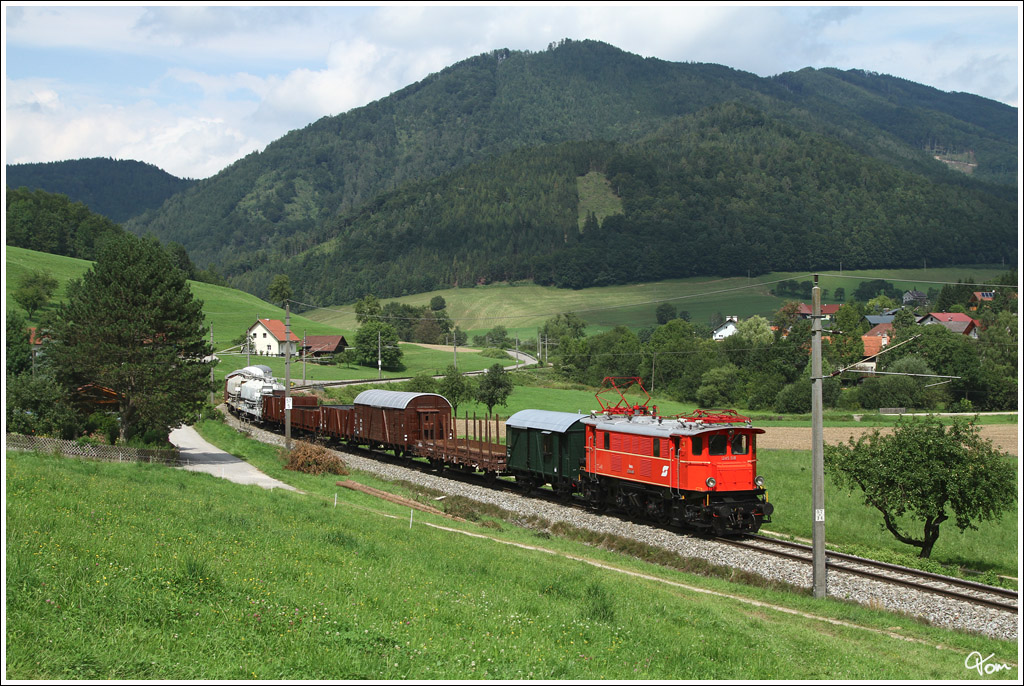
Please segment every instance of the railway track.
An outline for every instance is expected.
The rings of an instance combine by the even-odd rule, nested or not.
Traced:
[[[902,586],[920,592],[925,592],[964,602],[1018,614],[1019,610],[1017,591],[872,560],[838,552],[826,551],[826,571],[851,574],[887,584]],[[812,546],[761,536],[749,536],[742,539],[719,538],[715,540],[726,544],[812,565]]]
[[[1019,610],[1017,591],[915,569],[832,551],[826,551],[826,569],[831,572],[840,572],[891,585],[901,586],[919,592],[926,592],[959,601],[1017,614]],[[727,545],[756,551],[809,565],[812,564],[812,546],[763,536],[755,535],[738,539],[721,537],[710,539]],[[522,487],[502,479],[481,479],[478,474],[454,469],[444,471],[447,478],[520,495],[524,494]],[[528,494],[554,505],[589,512],[590,508],[584,504],[565,499],[543,489],[532,489]],[[419,461],[386,456],[386,460],[393,464],[428,472],[433,470],[427,465]],[[635,521],[634,517],[618,512],[603,512],[605,516],[613,516],[624,521]],[[356,448],[355,452],[380,459],[381,454]]]

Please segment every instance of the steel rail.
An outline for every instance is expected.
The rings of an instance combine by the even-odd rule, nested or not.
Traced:
[[[831,570],[855,575],[884,583],[892,584],[932,593],[953,599],[1019,614],[1016,591],[914,569],[831,551],[826,551],[826,567]],[[718,538],[714,540],[731,545],[797,561],[811,565],[810,546],[761,536],[750,536],[756,543],[738,539]],[[1013,603],[981,597],[954,590],[940,588],[927,583],[893,577],[893,572],[1005,598]],[[831,561],[827,558],[836,559],[876,569],[881,571],[870,571]],[[800,551],[804,554],[773,550],[757,543],[768,544]]]

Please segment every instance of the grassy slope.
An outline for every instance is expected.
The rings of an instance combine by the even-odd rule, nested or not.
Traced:
[[[258,318],[285,319],[285,310],[239,290],[193,281],[190,285],[196,298],[202,301],[207,325],[212,326],[215,350],[219,352],[229,347]],[[72,279],[81,277],[91,266],[91,262],[12,247],[6,247],[6,278],[5,289],[9,290],[31,271],[44,271],[55,276],[61,284],[51,304],[28,323],[36,326],[42,312],[53,309],[54,305],[64,300],[66,283]],[[403,345],[405,370],[385,372],[385,376],[411,376],[421,372],[440,373],[453,361],[451,352],[429,350],[413,345]],[[292,331],[298,336],[341,334],[352,344],[356,328],[354,317],[351,328],[339,328],[331,324],[292,314],[290,319]],[[307,379],[349,379],[374,377],[376,370],[354,366],[346,368],[316,366],[310,363],[307,367]],[[459,368],[470,370],[483,369],[493,364],[495,360],[468,353],[459,353]],[[222,360],[214,372],[221,380],[226,373],[246,365],[246,356],[221,355]],[[270,365],[278,377],[285,378],[284,359],[252,357],[250,363]],[[292,378],[302,380],[301,362],[292,362]],[[25,315],[25,311],[8,296],[6,306]]]
[[[576,312],[589,323],[591,334],[619,325],[643,327],[656,325],[655,310],[660,303],[667,301],[690,313],[692,322],[706,322],[716,313],[744,318],[755,314],[770,317],[785,300],[769,293],[775,282],[788,279],[803,281],[813,279],[811,274],[777,273],[761,277],[710,279],[705,277],[643,284],[594,288],[576,291],[524,284],[517,285],[501,284],[440,291],[395,299],[416,306],[427,305],[434,295],[444,296],[452,319],[464,330],[473,334],[482,333],[499,324],[523,338],[534,338],[543,322],[561,312]],[[822,275],[819,280],[821,287],[833,293],[836,287],[843,287],[850,295],[863,280],[884,278],[903,290],[917,289],[925,292],[937,284],[971,278],[983,282],[1008,271],[997,267],[845,272],[841,275]],[[307,317],[345,329],[353,329],[355,325],[354,308],[350,305],[308,312]]]
[[[15,453],[7,454],[6,676],[16,679],[571,679],[960,680],[980,677],[963,666],[968,653],[994,654],[993,662],[1017,664],[1017,645],[928,627],[913,620],[848,604],[671,571],[597,549],[491,522],[488,528],[417,512],[410,526],[409,510],[334,485],[336,477],[287,476],[309,495],[235,485],[210,476],[148,465],[118,465]],[[473,538],[428,524],[468,531]]]

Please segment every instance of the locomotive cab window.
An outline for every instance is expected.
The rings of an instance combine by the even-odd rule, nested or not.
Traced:
[[[733,455],[745,455],[749,453],[749,434],[741,433],[734,436],[732,440],[732,447],[731,451]]]
[[[699,436],[695,436],[691,438],[692,446],[691,454],[697,456],[703,454],[703,437]]]
[[[604,441],[604,449],[606,450],[610,449],[610,432],[605,432],[603,433]]]
[[[727,454],[729,442],[728,437],[724,434],[715,434],[710,436],[708,442],[709,454],[718,456]]]
[[[652,455],[654,457],[660,457],[660,453],[661,439],[657,438],[653,438]]]

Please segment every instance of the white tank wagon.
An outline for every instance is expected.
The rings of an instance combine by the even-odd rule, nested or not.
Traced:
[[[275,391],[284,391],[284,386],[273,378],[271,369],[265,365],[253,365],[229,373],[225,380],[225,390],[224,399],[230,411],[237,415],[244,415],[253,419],[260,419],[262,412],[262,404],[264,396],[273,395]]]

